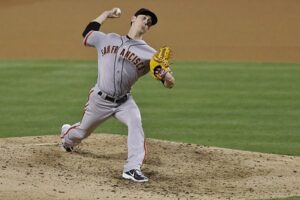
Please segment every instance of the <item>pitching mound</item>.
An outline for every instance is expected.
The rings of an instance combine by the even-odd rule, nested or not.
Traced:
[[[72,153],[63,152],[58,145],[59,137],[51,136],[12,138],[0,139],[0,199],[16,199],[21,200],[36,199],[148,199],[262,199],[276,197],[295,196],[300,195],[300,157],[283,156],[232,150],[148,139],[148,157],[142,171],[151,179],[148,183],[140,184],[121,179],[122,168],[126,157],[126,137],[122,136],[103,134],[94,134],[82,143],[76,151]]]

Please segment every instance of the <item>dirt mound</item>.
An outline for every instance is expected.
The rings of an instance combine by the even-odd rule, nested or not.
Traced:
[[[5,138],[0,140],[0,199],[123,199],[258,199],[300,195],[300,157],[282,156],[209,147],[199,145],[178,143],[147,139],[148,157],[143,168],[144,173],[150,178],[150,182],[143,184],[137,184],[121,179],[122,168],[126,157],[126,145],[127,137],[107,134],[94,134],[86,140],[72,153],[63,152],[58,145],[59,141],[58,137],[54,136],[25,137],[21,138]]]

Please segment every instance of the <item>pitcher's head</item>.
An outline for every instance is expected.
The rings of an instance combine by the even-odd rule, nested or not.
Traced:
[[[154,12],[150,11],[151,10],[144,8],[142,8],[138,10],[131,19],[131,26],[138,30],[139,30],[143,33],[146,33],[150,28],[152,26],[156,24],[158,20],[157,17]]]

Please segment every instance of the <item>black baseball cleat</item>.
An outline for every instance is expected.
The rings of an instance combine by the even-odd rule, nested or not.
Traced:
[[[69,147],[65,146],[62,142],[61,146],[63,149],[64,150],[67,152],[71,152],[75,149],[73,147]]]
[[[66,146],[64,138],[66,131],[72,126],[68,124],[64,124],[61,129],[61,133],[60,135],[61,141],[61,145],[60,145],[63,150],[67,152],[72,152],[74,149],[74,147],[70,147]]]
[[[148,178],[147,177],[143,175],[141,171],[137,169],[132,169],[132,170],[125,172],[123,172],[122,177],[125,179],[131,180],[135,182],[147,182],[148,180]]]

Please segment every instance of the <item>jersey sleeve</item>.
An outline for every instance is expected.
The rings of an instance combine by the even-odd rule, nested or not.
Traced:
[[[91,31],[93,30],[95,31],[99,31],[101,26],[101,24],[95,21],[93,21],[89,23],[85,29],[82,34],[83,38]]]
[[[106,37],[106,34],[103,33],[99,31],[93,31],[93,30],[86,34],[86,35],[83,41],[83,43],[85,46],[96,47],[100,45],[102,40]]]
[[[147,74],[150,70],[150,60],[148,60],[145,62],[145,66],[142,68],[140,73],[142,74],[140,75],[144,75]]]
[[[147,45],[147,54],[146,52],[147,56],[147,59],[145,63],[145,67],[143,69],[143,75],[147,74],[150,70],[150,61],[152,57],[156,52],[156,50],[151,47]]]

